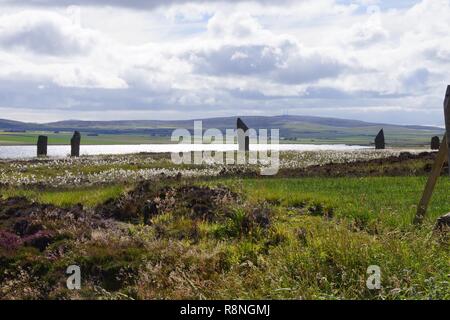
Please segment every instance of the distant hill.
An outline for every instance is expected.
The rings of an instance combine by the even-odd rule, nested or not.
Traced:
[[[219,117],[217,118],[198,119],[186,120],[130,120],[108,121],[87,121],[71,120],[49,123],[42,125],[51,128],[77,128],[89,130],[96,129],[135,130],[157,128],[189,128],[193,126],[193,121],[203,120],[203,127],[224,129],[225,128],[234,128],[236,124],[236,117]],[[241,117],[251,128],[268,128],[283,127],[293,123],[297,124],[325,126],[347,128],[370,127],[393,127],[420,130],[441,130],[437,127],[412,125],[397,125],[378,123],[372,123],[356,120],[308,116],[298,116],[293,115],[289,116],[245,116]]]
[[[35,130],[41,127],[41,125],[32,123],[28,123],[10,120],[2,119],[0,119],[0,130],[6,131],[10,131],[31,130]]]
[[[443,129],[439,127],[411,125],[397,125],[378,123],[372,123],[355,120],[322,117],[289,115],[291,116],[245,116],[241,117],[250,128],[259,129],[263,128],[270,129],[280,129],[280,136],[287,141],[295,141],[301,143],[318,143],[337,142],[357,144],[369,144],[382,127],[385,132],[387,140],[391,139],[398,145],[411,145],[428,143],[432,135],[443,135]],[[133,120],[111,121],[88,121],[70,120],[40,124],[26,123],[0,119],[0,130],[5,131],[27,130],[54,131],[72,131],[77,130],[83,133],[106,134],[135,134],[155,136],[170,136],[175,128],[193,129],[194,120]],[[236,128],[236,117],[222,117],[218,118],[198,119],[203,121],[203,129],[216,128],[222,130]]]

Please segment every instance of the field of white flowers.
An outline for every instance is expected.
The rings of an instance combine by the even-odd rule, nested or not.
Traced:
[[[11,186],[42,185],[57,187],[78,185],[90,185],[129,182],[136,182],[150,179],[154,177],[211,177],[235,173],[256,173],[259,169],[257,165],[231,165],[217,164],[210,160],[201,165],[176,165],[172,163],[169,155],[132,154],[130,155],[88,156],[77,158],[55,158],[12,160],[0,160],[0,184]],[[359,161],[385,158],[399,155],[401,150],[359,150],[357,151],[315,151],[297,152],[291,151],[281,152],[279,165],[280,169],[286,168],[291,169],[306,168],[310,166],[334,163],[348,163]]]

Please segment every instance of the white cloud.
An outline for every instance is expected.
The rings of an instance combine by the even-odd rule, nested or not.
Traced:
[[[153,9],[162,6],[170,6],[176,4],[183,4],[195,2],[202,4],[209,2],[227,2],[223,0],[129,0],[125,1],[121,0],[78,0],[75,4],[82,6],[113,6],[136,9]],[[54,7],[69,6],[74,4],[74,0],[0,0],[0,3],[3,3],[7,5],[31,6],[46,7]],[[271,0],[232,0],[235,2],[259,2],[264,4],[271,3]],[[290,0],[278,0],[282,4],[290,2]]]
[[[162,1],[112,1],[80,2],[81,22],[72,19],[64,7],[70,1],[21,1],[21,7],[1,0],[5,9],[0,19],[0,109],[57,110],[58,114],[91,116],[95,110],[119,114],[126,112],[142,116],[142,110],[187,118],[195,114],[219,115],[241,113],[257,114],[278,113],[289,108],[294,112],[329,115],[331,108],[341,109],[344,114],[361,116],[367,110],[379,110],[378,115],[392,122],[391,112],[407,109],[410,119],[421,121],[425,109],[434,118],[426,123],[440,122],[442,95],[450,76],[445,72],[450,66],[450,32],[447,21],[450,14],[450,3],[445,0],[422,0],[418,4],[399,7],[385,1],[350,1],[318,0],[286,1],[281,5],[270,1],[236,2],[171,1],[162,5]],[[381,7],[381,11],[373,10],[373,5]],[[111,6],[103,9],[104,2]]]
[[[211,35],[215,37],[238,38],[248,38],[252,36],[255,36],[263,32],[261,25],[259,24],[257,20],[247,13],[242,13],[238,12],[229,16],[228,16],[221,12],[217,13],[208,21],[207,28]]]
[[[33,52],[37,54],[42,54],[60,56],[66,56],[89,53],[97,41],[95,32],[89,32],[72,23],[69,19],[61,15],[50,12],[36,11],[24,11],[16,14],[0,16],[0,46],[9,49],[20,49]]]

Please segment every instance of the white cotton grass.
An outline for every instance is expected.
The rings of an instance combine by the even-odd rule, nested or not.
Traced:
[[[0,160],[0,184],[13,186],[28,185],[50,185],[56,187],[76,185],[87,185],[142,181],[161,176],[170,177],[180,176],[185,177],[213,177],[228,172],[232,173],[236,168],[241,172],[258,172],[258,165],[230,165],[218,164],[213,161],[208,161],[201,165],[176,165],[171,162],[170,157],[164,157],[160,155],[133,154],[127,155],[91,156],[76,158],[55,158],[12,160]],[[368,160],[397,156],[405,150],[369,150],[340,151],[292,151],[280,152],[280,169],[300,169],[315,165],[322,165],[330,163],[349,163],[357,161]],[[420,151],[407,150],[416,153]]]

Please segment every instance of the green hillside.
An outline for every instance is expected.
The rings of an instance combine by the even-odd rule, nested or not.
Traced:
[[[305,116],[275,116],[271,117],[253,116],[251,117],[241,117],[250,128],[259,129],[279,129],[283,143],[311,143],[315,144],[338,143],[366,145],[370,145],[378,131],[383,128],[388,146],[428,146],[432,136],[442,136],[444,130],[440,128],[427,126],[413,126],[371,123],[354,120]],[[48,135],[50,144],[67,144],[74,129],[82,132],[84,144],[127,144],[150,143],[165,143],[170,142],[170,137],[174,129],[179,128],[193,129],[195,120],[178,120],[170,121],[148,120],[100,121],[81,121],[73,120],[41,124],[25,123],[0,119],[0,144],[34,144],[38,135],[44,133]],[[216,128],[222,130],[236,128],[236,117],[202,119],[203,129]]]

